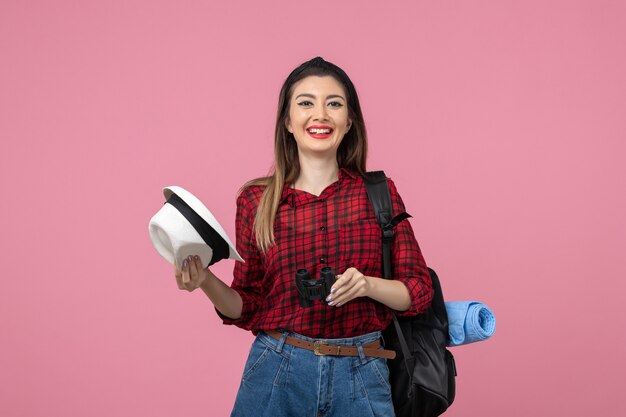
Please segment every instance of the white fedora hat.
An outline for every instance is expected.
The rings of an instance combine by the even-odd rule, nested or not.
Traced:
[[[150,238],[155,248],[162,257],[173,265],[175,261],[180,268],[185,258],[191,255],[198,255],[204,268],[223,259],[232,259],[244,262],[220,224],[202,202],[191,193],[178,186],[170,186],[163,189],[166,202],[163,206],[151,219],[149,225]]]

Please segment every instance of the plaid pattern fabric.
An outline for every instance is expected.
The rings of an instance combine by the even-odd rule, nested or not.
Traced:
[[[362,178],[346,169],[340,169],[338,181],[330,185],[318,196],[285,185],[274,228],[276,243],[265,255],[258,251],[252,227],[256,210],[264,188],[257,186],[247,188],[237,199],[236,232],[236,248],[246,263],[236,262],[231,287],[239,293],[243,301],[242,315],[237,321],[218,313],[225,324],[233,324],[256,333],[260,330],[286,329],[313,338],[342,338],[356,336],[386,328],[392,319],[389,308],[367,297],[357,298],[339,307],[328,306],[325,302],[315,301],[313,307],[303,308],[299,306],[295,277],[297,269],[308,268],[312,278],[318,278],[322,266],[331,266],[338,275],[353,266],[366,276],[381,277],[382,261],[381,230],[375,218]],[[392,252],[394,278],[403,282],[409,290],[412,302],[409,309],[397,316],[412,316],[424,311],[430,304],[432,297],[431,280],[410,223],[405,220],[396,227]],[[393,182],[388,179],[394,215],[406,210]]]

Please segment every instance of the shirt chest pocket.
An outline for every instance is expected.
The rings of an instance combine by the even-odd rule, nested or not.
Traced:
[[[339,274],[351,266],[355,268],[365,275],[380,277],[382,265],[382,250],[381,229],[375,218],[369,219],[362,219],[343,225],[339,227],[339,240],[338,244],[339,254]]]

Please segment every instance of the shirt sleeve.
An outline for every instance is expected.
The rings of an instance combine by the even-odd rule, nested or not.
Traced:
[[[253,237],[253,227],[257,203],[254,193],[244,190],[237,199],[236,224],[236,249],[245,262],[236,261],[235,263],[231,288],[238,292],[243,302],[241,316],[237,319],[233,319],[224,315],[216,309],[218,315],[226,325],[234,325],[250,331],[255,312],[263,299],[262,290],[262,282],[265,272],[260,251],[256,245],[256,241]]]
[[[411,304],[408,310],[400,312],[396,311],[397,317],[414,316],[425,311],[430,306],[433,296],[432,282],[425,262],[408,218],[397,225],[392,246],[392,265],[394,278],[404,283],[408,290],[411,300]],[[389,189],[393,208],[394,216],[406,211],[404,204],[392,180],[388,178]]]

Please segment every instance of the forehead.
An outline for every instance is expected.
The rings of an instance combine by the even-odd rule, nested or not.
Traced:
[[[300,94],[306,93],[321,97],[331,95],[340,95],[345,98],[345,92],[342,84],[333,77],[331,76],[307,76],[294,84],[292,97],[296,97]]]

